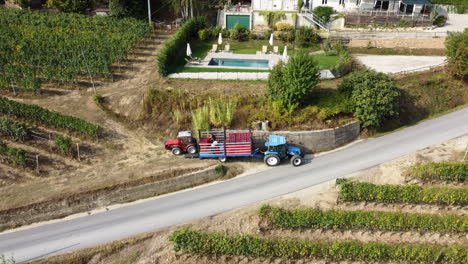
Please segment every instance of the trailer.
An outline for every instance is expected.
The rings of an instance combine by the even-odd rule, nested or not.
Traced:
[[[253,133],[249,130],[236,130],[216,129],[218,130],[199,131],[199,138],[200,140],[198,146],[199,159],[210,158],[218,158],[221,162],[225,162],[228,157],[255,157],[264,158],[264,162],[269,166],[276,166],[280,164],[280,161],[286,158],[290,158],[292,166],[298,166],[302,164],[302,159],[304,156],[299,148],[287,145],[286,139],[284,136],[270,135],[265,143],[266,151],[261,151],[259,148],[254,150],[253,141]]]
[[[221,162],[225,162],[228,157],[262,157],[265,155],[259,151],[261,150],[253,150],[253,136],[251,130],[237,130],[215,129],[217,130],[199,131],[199,137],[200,141],[198,145],[199,147],[199,159],[210,158],[218,158]]]

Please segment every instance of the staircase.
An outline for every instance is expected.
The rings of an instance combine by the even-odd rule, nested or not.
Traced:
[[[308,10],[302,13],[302,14],[304,18],[313,24],[317,26],[323,30],[328,31],[329,31],[325,21],[313,13]]]

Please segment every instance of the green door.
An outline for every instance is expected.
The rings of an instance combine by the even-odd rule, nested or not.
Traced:
[[[227,15],[226,18],[226,25],[228,29],[230,29],[234,28],[235,24],[243,25],[244,26],[248,29],[250,29],[250,16],[248,15]]]

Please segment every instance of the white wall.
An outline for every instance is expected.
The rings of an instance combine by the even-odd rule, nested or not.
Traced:
[[[313,4],[309,6],[311,11],[312,10],[319,6],[328,6],[332,7],[337,11],[341,11],[354,9],[358,7],[356,4],[358,0],[345,0],[341,1],[341,5],[339,0],[327,0],[326,4],[322,4],[322,0],[310,0]]]
[[[258,11],[254,11],[252,14],[252,24],[253,26],[262,25],[267,25],[267,23],[264,16],[261,16]],[[282,22],[286,22],[294,26],[295,22],[292,15],[297,13],[286,13],[286,19],[279,21],[276,23]]]
[[[297,0],[252,0],[252,8],[255,10],[260,10],[279,11],[296,11],[297,9]]]

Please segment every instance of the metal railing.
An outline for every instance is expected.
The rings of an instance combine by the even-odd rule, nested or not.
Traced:
[[[325,21],[313,13],[308,10],[307,10],[303,12],[304,17],[306,18],[313,23],[322,29],[327,31],[329,30],[327,26]]]
[[[236,13],[243,14],[250,13],[251,11],[251,6],[249,5],[241,5],[240,7],[236,5],[225,5],[224,8],[224,12],[227,13]]]
[[[399,11],[387,11],[368,9],[361,9],[357,11],[359,12],[349,13],[351,15],[373,16],[388,17],[388,16],[392,17],[396,17],[406,19],[429,21],[431,18],[430,14],[409,14]]]

